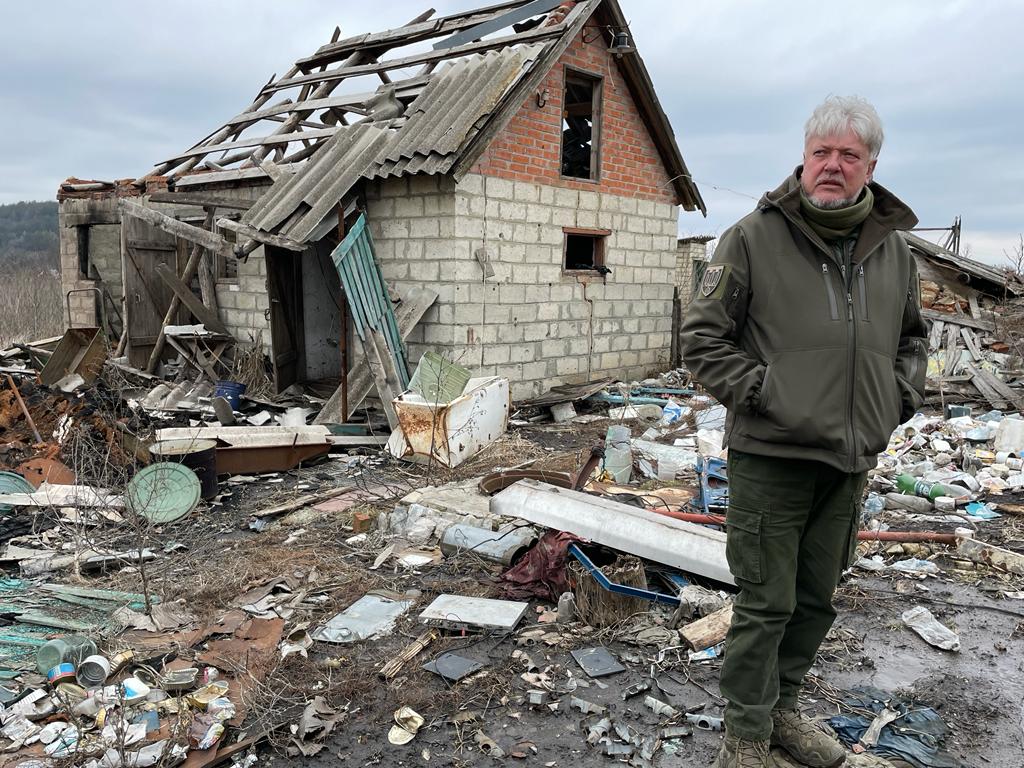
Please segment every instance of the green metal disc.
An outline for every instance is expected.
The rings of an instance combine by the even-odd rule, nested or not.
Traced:
[[[180,464],[172,462],[160,462],[149,465],[134,476],[128,485],[125,496],[126,503],[131,511],[157,524],[172,522],[181,518],[194,509],[200,499],[200,482],[192,470]]]

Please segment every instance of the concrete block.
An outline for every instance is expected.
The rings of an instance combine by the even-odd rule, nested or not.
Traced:
[[[649,200],[639,199],[637,201],[637,213],[642,217],[651,217],[655,216],[655,203]]]
[[[516,200],[531,203],[538,202],[540,198],[540,186],[528,182],[516,181],[514,184],[514,196]]]
[[[501,214],[503,201],[496,198],[487,198],[485,201],[484,215],[490,219],[501,219],[506,218]]]
[[[519,284],[500,284],[498,291],[499,301],[504,304],[523,304],[526,299],[526,286]]]
[[[514,185],[512,181],[496,177],[487,176],[485,180],[485,193],[488,198],[499,198],[509,200],[514,199]]]
[[[421,195],[437,193],[439,189],[438,176],[425,174],[418,174],[413,176],[409,177],[409,191],[411,195]]]
[[[483,193],[484,189],[484,177],[478,174],[466,174],[457,184],[456,189],[461,192],[463,191],[473,195],[479,195]]]
[[[381,221],[380,228],[380,238],[397,239],[410,237],[409,223],[407,220],[395,219]]]
[[[405,197],[397,198],[393,200],[394,212],[394,216],[410,218],[421,217],[424,215],[424,208],[423,197],[417,196],[407,196]]]
[[[425,219],[413,219],[409,221],[409,231],[410,237],[419,238],[440,237],[440,231],[439,221],[436,219]]]
[[[581,209],[590,210],[597,210],[599,206],[599,202],[598,193],[587,191],[578,191],[579,201],[578,207]]]
[[[575,190],[560,188],[555,188],[554,193],[554,205],[574,209],[579,208],[579,193]]]
[[[455,306],[453,322],[464,325],[483,325],[483,306],[479,304],[463,304]]]
[[[520,284],[534,284],[538,282],[538,268],[536,265],[524,264],[515,264],[511,266],[512,271],[513,281]]]
[[[559,375],[569,375],[579,373],[583,362],[579,357],[563,357],[556,360],[556,370]]]
[[[548,334],[548,323],[529,323],[522,326],[523,330],[523,340],[528,342],[541,341],[547,338]]]
[[[485,228],[484,219],[468,216],[456,216],[454,222],[454,236],[458,238],[468,238],[479,241],[485,237]]]
[[[519,305],[513,308],[512,313],[514,323],[525,324],[533,323],[537,321],[537,317],[540,304],[539,303],[528,303]]]
[[[555,188],[545,185],[539,185],[539,203],[546,205],[553,205],[555,201]]]
[[[390,178],[381,181],[379,192],[380,198],[397,197],[404,197],[408,195],[409,189],[408,181],[406,177],[398,177],[396,178]]]
[[[551,221],[553,211],[558,209],[545,205],[530,203],[526,209],[526,218],[529,223],[546,224]]]
[[[483,361],[485,365],[494,364],[505,364],[510,362],[511,351],[509,345],[493,345],[485,348],[484,351]]]
[[[496,304],[484,304],[484,322],[488,324],[511,324],[512,316],[512,307],[508,305]]]
[[[527,204],[522,202],[502,201],[499,206],[499,215],[504,219],[511,221],[527,221]],[[529,223],[537,223],[532,221]]]

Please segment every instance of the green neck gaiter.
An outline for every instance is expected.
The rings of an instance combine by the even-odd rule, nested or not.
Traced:
[[[828,241],[846,238],[866,219],[872,209],[874,200],[872,190],[865,186],[859,200],[853,204],[839,209],[823,209],[814,205],[801,187],[800,195],[801,211],[809,226],[824,240]]]

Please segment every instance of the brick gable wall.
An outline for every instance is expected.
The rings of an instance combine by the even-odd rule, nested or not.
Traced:
[[[548,90],[546,106],[538,107],[536,93],[531,94],[509,123],[495,138],[470,172],[489,176],[593,192],[599,192],[675,204],[675,195],[652,138],[643,121],[612,54],[608,53],[607,34],[594,29],[588,24],[553,67],[537,90]],[[564,75],[566,65],[603,78],[602,109],[600,131],[600,179],[596,181],[568,179],[560,176],[561,127]],[[597,38],[589,43],[583,43],[583,35]]]

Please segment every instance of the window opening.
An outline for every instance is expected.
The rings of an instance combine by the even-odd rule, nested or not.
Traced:
[[[594,271],[604,275],[610,271],[604,266],[605,252],[606,232],[591,232],[565,231],[564,267],[565,271]]]
[[[82,278],[89,278],[90,264],[90,257],[89,253],[90,241],[90,227],[87,225],[81,225],[76,227],[77,233],[77,245],[78,267],[79,273]]]
[[[576,74],[566,74],[563,104],[561,168],[562,176],[594,180],[598,178],[598,109],[600,102],[601,83],[599,79]]]

